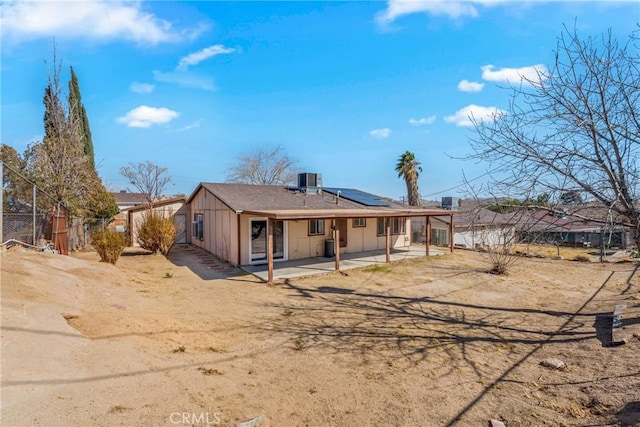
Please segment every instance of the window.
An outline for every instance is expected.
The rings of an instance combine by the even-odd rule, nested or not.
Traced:
[[[194,219],[192,225],[192,237],[197,238],[201,240],[203,239],[203,214],[194,214]]]
[[[394,217],[392,222],[391,229],[391,233],[396,235],[401,234],[405,234],[406,218],[404,217]]]
[[[352,221],[352,227],[356,228],[359,227],[366,227],[366,218],[354,218]]]
[[[309,220],[308,223],[309,223],[309,227],[308,234],[311,235],[324,235],[324,220]]]
[[[398,235],[405,234],[406,230],[406,217],[395,217],[389,219],[391,222],[391,234]],[[386,235],[386,223],[385,218],[377,218],[377,235],[380,236]]]

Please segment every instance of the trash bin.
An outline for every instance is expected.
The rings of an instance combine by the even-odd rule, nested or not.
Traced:
[[[335,256],[335,252],[334,248],[335,240],[333,239],[329,239],[325,240],[325,257],[330,258],[334,257]]]

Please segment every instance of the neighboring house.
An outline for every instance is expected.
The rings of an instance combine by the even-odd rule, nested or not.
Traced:
[[[606,220],[606,213],[602,215],[605,220],[598,221],[576,213],[571,213],[567,207],[558,209],[549,209],[539,208],[528,212],[518,225],[518,234],[521,241],[558,244],[563,246],[586,247],[600,247],[601,240],[606,247],[618,247],[623,249],[632,245],[633,241],[632,234],[625,227],[610,220]],[[594,209],[589,210],[581,209],[586,213],[595,213]]]
[[[508,244],[514,243],[516,234],[516,221],[512,216],[500,214],[481,207],[476,207],[470,210],[461,212],[455,217],[454,232],[454,246],[466,248],[475,248]],[[446,231],[448,223],[450,217],[438,217],[434,223],[434,229]],[[443,225],[438,224],[439,221]]]
[[[443,197],[443,209],[457,211],[454,221],[454,247],[473,248],[498,245],[513,241],[515,236],[516,222],[513,217],[496,213],[469,201],[461,202],[455,198]],[[450,246],[451,216],[436,216],[431,219],[430,245],[438,246]],[[414,240],[426,241],[426,222],[424,218],[417,218],[413,223]]]
[[[124,211],[127,209],[147,203],[146,195],[142,193],[132,193],[122,190],[119,192],[111,192],[119,209],[119,213],[115,216],[113,220],[109,225],[110,228],[122,233],[126,232],[127,220],[127,215]]]
[[[329,256],[383,249],[405,247],[411,244],[411,217],[452,216],[453,212],[441,210],[410,207],[355,189],[321,187],[319,174],[299,174],[298,187],[210,183],[201,183],[188,199],[192,227],[188,239],[191,244],[201,247],[222,259],[236,265],[268,264],[272,273],[272,261],[290,260],[321,256]],[[338,237],[338,242],[334,238],[334,230]],[[267,243],[271,238],[272,244]]]
[[[187,243],[187,230],[188,208],[185,197],[173,197],[154,202],[152,210],[166,217],[172,217],[176,228],[176,234],[175,243]],[[126,216],[126,230],[130,246],[139,246],[137,239],[138,230],[143,221],[145,216],[149,211],[149,207],[146,203],[125,209],[121,212]]]

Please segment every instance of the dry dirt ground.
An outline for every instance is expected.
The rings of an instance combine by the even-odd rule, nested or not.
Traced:
[[[68,257],[13,248],[1,255],[1,426],[228,425],[265,415],[263,426],[485,426],[490,418],[501,419],[508,426],[552,426],[640,425],[640,274],[637,263],[598,264],[544,259],[523,259],[505,276],[489,275],[482,254],[462,251],[449,255],[348,272],[296,279],[270,287],[192,247],[176,247],[169,258],[126,252],[116,266],[100,263],[95,252],[81,252]],[[623,324],[628,344],[610,348],[606,326],[615,304],[627,305]],[[565,370],[548,369],[539,363],[550,356],[566,362]]]

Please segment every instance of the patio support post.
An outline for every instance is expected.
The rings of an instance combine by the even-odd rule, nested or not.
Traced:
[[[334,238],[334,242],[335,264],[335,271],[339,271],[340,269],[340,243],[339,245],[340,235],[339,228],[336,227],[334,231],[335,233]]]
[[[450,242],[450,252],[453,252],[454,248],[454,218],[453,214],[450,214],[450,224],[449,228]]]
[[[386,228],[386,263],[390,263],[390,253],[391,233],[391,222],[390,218],[385,218]]]
[[[268,283],[273,283],[273,269],[274,265],[273,256],[273,233],[274,223],[273,219],[269,218],[267,220],[267,252],[268,274]]]
[[[430,216],[426,216],[425,238],[426,252],[426,256],[429,256],[430,254],[429,248],[431,239],[431,225]]]

